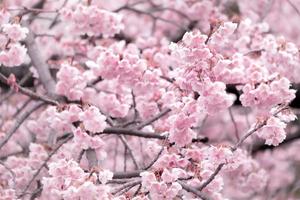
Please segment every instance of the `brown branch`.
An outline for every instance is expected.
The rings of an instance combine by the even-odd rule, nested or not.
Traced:
[[[140,10],[126,5],[114,11],[117,12],[118,12],[122,10],[126,10],[134,12],[134,13],[142,15],[146,15],[150,17],[155,21],[162,21],[166,23],[168,23],[180,29],[184,29],[185,30],[186,28],[175,22],[171,20],[167,19],[157,16],[156,17],[153,13],[141,10]]]
[[[109,134],[122,135],[126,135],[139,137],[146,138],[158,139],[163,140],[167,139],[167,136],[160,135],[156,133],[152,132],[143,132],[143,131],[126,128],[112,127],[108,127],[110,128],[105,128],[103,132],[99,133],[96,133],[96,135]],[[200,142],[206,143],[208,140],[209,139],[205,137],[203,138],[194,138],[192,141],[193,143]]]
[[[35,13],[56,13],[59,11],[57,10],[49,10],[34,8],[29,8],[25,6],[17,8],[7,8],[8,11],[22,11],[22,15],[30,13],[30,12]]]
[[[197,188],[199,191],[202,191],[205,187],[211,183],[221,170],[225,164],[226,163],[222,163],[221,165],[220,163],[214,172],[201,186]]]
[[[188,185],[182,181],[178,180],[177,182],[182,186],[182,188],[188,192],[190,192],[194,194],[198,197],[199,197],[204,200],[209,200],[209,198],[207,197],[199,191],[196,189]]]
[[[290,5],[296,12],[300,17],[300,11],[296,6],[294,3],[289,0],[286,1],[290,4]]]
[[[7,133],[6,137],[0,142],[0,150],[9,140],[13,135],[15,132],[21,125],[31,114],[32,113],[43,105],[44,105],[44,102],[40,102],[34,105],[22,114],[19,116],[17,118],[15,122],[14,126],[11,127]]]
[[[240,138],[239,137],[238,129],[237,124],[235,120],[232,112],[232,108],[231,107],[227,110],[229,110],[230,117],[232,122],[234,126],[234,132],[237,139],[238,142]]]
[[[3,161],[0,161],[0,165],[1,165],[6,169],[8,170],[12,177],[14,184],[16,184],[16,175],[13,170],[8,167]]]
[[[156,133],[149,132],[145,132],[137,130],[129,129],[130,128],[125,128],[109,127],[110,128],[105,128],[103,132],[101,133],[96,133],[97,135],[104,134],[108,134],[125,135],[134,136],[146,138],[160,139],[162,140],[166,138],[165,136],[160,135]]]
[[[86,150],[86,157],[88,161],[89,167],[90,171],[91,170],[96,167],[98,166],[98,161],[96,151],[93,149],[90,148]]]
[[[79,163],[80,163],[83,156],[86,151],[84,148],[83,150],[81,150],[78,156],[77,161]]]
[[[139,169],[140,168],[136,158],[135,157],[133,153],[133,151],[129,145],[126,139],[123,135],[120,135],[119,137],[122,142],[127,149],[129,153],[129,154],[131,157],[136,169]]]
[[[39,50],[38,46],[35,41],[34,34],[31,30],[28,23],[24,23],[24,25],[28,28],[29,32],[29,33],[26,39],[25,38],[25,43],[28,50],[28,54],[34,67],[35,67],[39,75],[39,79],[46,90],[50,97],[54,97],[56,98],[58,97],[54,94],[55,88],[55,82],[50,73],[49,67],[45,61],[40,53],[40,48]]]
[[[147,170],[154,165],[154,163],[158,160],[164,149],[164,147],[162,147],[160,151],[157,155],[144,169],[145,170]]]
[[[261,122],[256,124],[253,129],[250,129],[235,145],[231,148],[232,152],[236,151],[237,149],[247,138],[260,129],[267,124],[267,119],[265,119],[265,120]],[[199,187],[196,189],[202,190],[214,180],[214,179],[219,173],[223,167],[226,163],[222,163],[218,165],[218,166],[212,175]],[[275,116],[279,113],[287,108],[287,106],[283,105],[282,106],[278,108],[278,110],[272,115]]]
[[[32,74],[29,70],[29,72],[25,74],[19,82],[19,86],[23,86],[28,79],[32,77]],[[14,93],[14,90],[11,88],[5,95],[1,97],[0,101],[0,105]]]
[[[285,140],[277,146],[273,146],[264,144],[264,142],[260,142],[256,144],[253,145],[252,149],[251,154],[254,155],[259,152],[267,150],[276,149],[276,148],[281,147],[285,145],[293,142],[298,140],[299,138],[300,140],[300,131],[298,131],[294,133],[287,136]]]
[[[155,116],[154,116],[151,118],[145,121],[136,127],[137,130],[141,129],[146,126],[150,124],[159,119],[171,111],[171,109],[167,108],[165,109],[159,113]]]
[[[140,173],[143,171],[147,170],[151,167],[152,167],[154,163],[158,160],[159,157],[162,153],[164,149],[164,147],[162,147],[162,148],[155,158],[150,162],[147,166],[140,170],[137,170],[129,172],[115,172],[113,176],[113,179],[120,179],[133,178],[140,177]]]
[[[47,158],[34,174],[24,189],[18,197],[18,198],[22,198],[24,196],[31,185],[36,177],[38,176],[41,171],[47,164],[47,163],[55,153],[59,150],[62,145],[66,143],[71,139],[73,138],[73,135],[69,135],[69,136],[59,143],[50,153]]]
[[[123,172],[114,172],[113,179],[122,179],[133,178],[140,177],[140,173],[144,171],[142,170],[135,170],[137,171]]]
[[[28,106],[31,101],[31,99],[27,99],[21,107],[16,110],[16,112],[11,116],[14,118],[20,113],[27,107],[27,104]]]
[[[141,184],[141,180],[137,180],[130,182],[123,185],[118,188],[117,188],[113,191],[112,192],[113,195],[115,195],[123,190],[127,189],[128,188],[130,189],[135,186]]]
[[[28,89],[23,87],[16,83],[14,85],[21,93],[30,97],[37,100],[40,100],[48,104],[53,105],[59,105],[59,103],[58,102],[40,94],[38,94]],[[8,78],[1,73],[0,74],[0,81],[8,85],[9,86],[8,82]]]

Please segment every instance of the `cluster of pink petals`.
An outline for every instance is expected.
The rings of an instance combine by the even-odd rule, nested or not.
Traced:
[[[193,138],[197,137],[196,136],[196,134],[191,128],[192,126],[195,122],[195,118],[188,116],[187,116],[183,114],[180,114],[176,116],[171,116],[170,120],[172,121],[172,125],[170,129],[170,133],[169,138],[170,142],[175,142],[175,144],[181,147],[182,147],[191,143]]]
[[[107,195],[108,189],[104,186],[99,186],[94,183],[96,181],[96,177],[95,173],[88,181],[89,174],[85,173],[78,165],[75,161],[58,160],[49,164],[49,171],[50,177],[43,178],[42,182],[47,192],[48,193],[42,193],[42,199],[49,199],[53,200],[61,198],[66,199],[80,199],[84,198],[85,199],[92,200],[96,196],[103,199],[106,199],[108,194]]]
[[[290,81],[286,78],[279,78],[281,79],[271,81],[270,83],[262,83],[257,86],[249,84],[246,84],[243,88],[243,93],[240,97],[241,103],[242,101],[243,106],[246,106],[262,108],[270,108],[278,104],[282,104],[287,103],[294,99],[295,98],[295,94],[296,90],[290,89]]]
[[[19,42],[25,39],[29,31],[27,28],[21,26],[20,24],[16,23],[12,23],[9,21],[11,17],[10,13],[3,9],[1,10],[0,11],[0,24],[1,28],[0,39],[0,49],[1,47],[0,56],[0,64],[1,64],[8,67],[18,66],[22,64],[26,61],[27,57],[27,50],[23,44],[22,46]]]
[[[105,121],[106,119],[107,118],[103,115],[101,113],[98,108],[94,106],[91,106],[89,107],[81,113],[80,112],[79,119],[84,122],[83,123],[85,130],[89,131],[93,133],[102,132],[105,128],[107,126]]]
[[[110,37],[120,32],[123,28],[122,20],[122,16],[118,14],[101,9],[96,6],[84,6],[78,3],[75,8],[65,9],[62,12],[62,14],[66,20],[71,21],[75,27],[75,30],[81,33],[86,33],[91,36],[96,35],[102,35],[106,37]]]
[[[96,58],[96,62],[91,60],[86,62],[86,65],[93,71],[94,75],[99,76],[106,79],[115,79],[117,78],[119,82],[131,86],[135,84],[140,81],[144,71],[148,68],[145,60],[140,58],[137,47],[132,45],[127,47],[129,48],[124,50],[120,56],[120,53],[115,51],[111,48],[102,48],[100,49]]]
[[[228,175],[227,184],[230,184],[234,187],[230,188],[226,188],[224,189],[226,193],[231,194],[229,193],[235,192],[235,196],[239,198],[241,198],[245,197],[249,195],[249,193],[256,192],[264,192],[268,183],[269,178],[271,178],[267,172],[258,162],[247,155],[246,156],[246,152],[241,153],[243,152],[240,151],[233,159],[235,159],[239,160],[239,166],[231,169],[227,171]],[[232,178],[233,176],[237,177],[239,178]],[[249,192],[244,192],[242,191],[247,191]]]
[[[145,192],[149,191],[151,199],[160,199],[164,200],[171,199],[175,198],[176,196],[182,188],[180,184],[173,181],[176,181],[176,175],[171,174],[169,171],[165,170],[164,171],[162,175],[162,181],[158,181],[154,173],[145,171],[140,174],[142,178],[142,187],[144,192]]]
[[[288,105],[295,97],[295,90],[290,89],[291,83],[300,82],[299,52],[297,46],[281,37],[276,36],[267,24],[244,19],[244,15],[231,17],[226,14],[226,3],[267,5],[267,0],[256,2],[217,0],[188,1],[160,0],[133,2],[134,7],[122,0],[110,1],[95,1],[67,2],[65,8],[60,9],[58,23],[51,28],[52,39],[36,35],[35,41],[39,44],[53,46],[44,53],[50,64],[56,63],[56,59],[52,60],[51,55],[58,55],[59,68],[55,92],[71,101],[64,105],[44,107],[32,113],[1,151],[8,154],[17,152],[18,156],[10,156],[3,161],[13,172],[8,171],[0,162],[0,199],[16,199],[30,181],[35,172],[42,166],[38,176],[31,184],[24,198],[32,195],[41,183],[42,191],[36,199],[65,199],[142,200],[201,199],[181,185],[181,181],[194,189],[209,181],[220,164],[224,164],[223,168],[201,192],[213,200],[246,199],[260,200],[265,198],[288,199],[275,194],[292,190],[290,186],[296,181],[293,163],[300,160],[295,154],[298,143],[291,150],[282,146],[262,155],[246,148],[255,138],[250,137],[233,151],[230,147],[246,133],[261,112],[268,117],[261,128],[254,133],[268,145],[276,146],[283,142],[287,134],[285,130],[288,122],[297,118],[289,109],[277,113],[277,105]],[[15,66],[25,63],[26,49],[20,42],[26,38],[29,30],[18,24],[11,24],[9,13],[3,9],[0,13],[0,65]],[[127,136],[123,146],[117,136],[104,131],[110,125],[115,128],[154,133],[167,138],[165,140]],[[125,168],[124,174],[143,170],[135,180],[141,180],[140,184],[116,193],[120,180],[114,180],[114,173]],[[1,141],[15,121],[10,119],[23,102],[14,100],[12,105],[0,105],[0,111],[9,115],[1,117],[0,121],[3,125],[0,134]],[[37,33],[44,28],[47,12],[37,12],[40,19],[36,18],[30,26]],[[167,107],[171,111],[139,130],[135,127],[157,115]],[[241,106],[232,107],[236,96],[227,92],[232,87],[240,92]],[[52,151],[67,135],[73,137],[51,156]],[[31,5],[34,1],[11,0],[7,5]],[[181,28],[194,30],[180,33],[181,42],[169,44],[178,33]],[[209,138],[209,143],[195,142],[194,138],[202,138],[203,134]],[[45,9],[56,9],[56,1],[46,2]],[[67,55],[72,57],[72,64],[64,64]],[[155,159],[150,168],[144,171],[142,167]],[[90,158],[91,151],[96,153],[96,161]],[[118,12],[114,12],[112,7],[122,7]],[[266,9],[257,7],[263,13]],[[130,179],[124,179],[126,185]],[[127,152],[134,154],[127,157]],[[63,50],[56,50],[62,46]]]
[[[286,131],[285,133],[286,123],[282,122],[279,118],[275,117],[270,117],[267,121],[266,125],[260,129],[257,133],[258,136],[266,140],[265,142],[267,145],[271,145],[276,146],[280,144],[286,137]]]
[[[229,22],[225,22],[214,32],[209,40],[209,47],[215,51],[220,52],[220,53],[224,51],[224,48],[227,49],[231,42],[231,37],[237,28],[237,24],[235,23]]]
[[[111,79],[117,77],[118,73],[118,68],[119,56],[115,54],[112,50],[100,49],[102,50],[99,54],[97,58],[97,62],[89,61],[86,62],[87,66],[91,69],[96,76],[100,76],[106,79]]]
[[[226,93],[226,85],[222,82],[210,82],[209,80],[206,82],[204,82],[203,87],[199,89],[199,92],[200,96],[198,100],[199,102],[203,107],[206,112],[211,115],[215,114],[230,107],[233,103],[235,99],[235,96],[230,94]]]
[[[26,38],[26,37],[29,32],[27,28],[23,27],[22,28],[20,24],[5,24],[1,26],[3,27],[2,28],[3,32],[10,40],[15,41],[20,41]]]
[[[8,199],[6,200],[11,199],[17,199],[17,194],[16,196],[15,190],[11,189],[5,189],[1,188],[1,185],[0,188],[0,193],[1,199],[5,200]]]
[[[83,89],[85,88],[87,84],[85,79],[82,75],[82,74],[77,68],[72,66],[68,64],[62,64],[57,74],[58,81],[56,85],[56,93],[67,97],[71,100],[80,100],[83,96]]]
[[[98,149],[104,147],[104,141],[98,136],[91,136],[85,132],[83,131],[79,128],[77,128],[74,132],[74,141],[76,145],[82,149],[84,149],[86,150],[90,148],[93,149]]]
[[[9,49],[7,50],[2,50],[0,53],[0,63],[4,65],[9,67],[18,66],[25,62],[25,61],[27,54],[27,50],[24,46],[19,44],[20,43],[17,43],[9,45]]]
[[[245,56],[244,58],[242,54],[238,53],[237,53],[233,55],[231,59],[220,59],[213,68],[213,73],[215,78],[219,81],[221,81],[228,84],[235,84],[244,83],[245,81],[245,76],[249,73],[245,73],[244,62]]]
[[[96,103],[97,105],[103,113],[112,117],[117,118],[122,118],[126,116],[127,116],[128,112],[129,112],[130,106],[129,104],[123,102],[117,98],[117,95],[104,92],[102,92],[97,96],[96,100],[97,99]]]

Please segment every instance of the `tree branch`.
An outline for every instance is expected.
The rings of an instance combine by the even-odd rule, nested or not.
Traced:
[[[159,119],[171,111],[171,109],[167,108],[165,109],[159,113],[155,116],[154,116],[151,118],[145,121],[136,127],[137,130],[139,130],[148,125]]]
[[[251,154],[254,155],[259,152],[271,149],[276,149],[276,148],[284,146],[286,144],[288,144],[297,140],[300,139],[300,131],[298,131],[294,133],[287,136],[287,138],[281,143],[277,146],[273,146],[264,144],[264,142],[260,142],[256,144],[253,145],[252,149]]]
[[[60,104],[58,102],[40,94],[38,94],[28,89],[21,86],[17,83],[15,84],[14,84],[21,93],[30,97],[34,99],[43,101],[48,104],[52,105],[56,105],[56,106]],[[9,86],[8,82],[8,78],[1,73],[0,74],[0,81],[8,85]]]
[[[33,65],[36,69],[39,75],[39,79],[46,90],[50,97],[58,97],[54,94],[55,88],[55,82],[50,73],[49,67],[42,57],[41,53],[40,55],[40,50],[37,45],[35,41],[34,35],[29,26],[26,22],[24,25],[28,28],[29,32],[28,36],[25,40],[26,48],[27,46],[29,56]]]
[[[18,198],[22,198],[26,193],[30,186],[33,182],[36,177],[38,176],[41,171],[46,165],[47,163],[55,153],[59,150],[62,145],[66,143],[71,139],[73,138],[73,135],[69,135],[69,136],[59,143],[51,152],[48,156],[47,158],[34,174],[30,180],[29,182],[21,193],[18,197]]]
[[[204,200],[209,200],[209,198],[207,197],[199,191],[196,189],[188,185],[182,181],[178,180],[177,182],[182,186],[182,188],[188,192],[190,192],[194,194]]]
[[[39,102],[31,107],[28,111],[24,112],[24,113],[17,117],[15,124],[9,130],[6,136],[0,143],[0,150],[9,140],[13,135],[15,132],[21,125],[30,115],[32,113],[43,105],[44,105],[44,102]]]
[[[107,134],[124,135],[134,136],[139,137],[146,138],[150,138],[163,140],[167,139],[167,136],[160,135],[156,133],[152,132],[145,132],[137,130],[135,130],[127,128],[109,127],[110,128],[105,128],[103,132],[99,133],[96,133],[96,135]],[[201,142],[206,143],[208,140],[209,139],[205,137],[203,138],[196,138],[192,140],[193,144],[195,142]]]

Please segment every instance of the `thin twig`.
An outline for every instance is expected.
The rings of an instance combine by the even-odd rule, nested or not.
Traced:
[[[94,169],[93,168],[98,166],[98,160],[97,155],[95,149],[90,148],[86,150],[86,157],[88,161],[89,167],[90,170]]]
[[[80,163],[83,156],[86,151],[84,148],[83,150],[81,150],[78,156],[77,161],[79,163]]]
[[[17,89],[21,92],[21,93],[30,97],[34,99],[40,100],[51,105],[59,105],[59,103],[58,102],[40,94],[38,94],[28,89],[23,87],[16,83],[13,85],[18,88]],[[9,85],[8,82],[8,78],[1,73],[0,74],[0,81],[8,85]]]
[[[171,109],[167,108],[165,109],[155,116],[154,116],[151,118],[145,121],[136,127],[137,130],[141,129],[146,126],[150,124],[159,119],[171,111]]]
[[[127,188],[131,188],[139,184],[141,184],[141,180],[136,180],[131,182],[130,182],[123,185],[118,188],[117,188],[113,191],[112,192],[113,196],[114,195],[118,193]]]
[[[14,126],[11,127],[7,133],[6,137],[0,142],[0,150],[6,144],[16,131],[22,124],[31,114],[32,113],[43,105],[44,105],[44,102],[40,102],[34,105],[22,114],[19,116],[17,118],[15,122]]]
[[[18,197],[18,198],[22,198],[24,196],[31,185],[36,177],[38,176],[41,171],[47,164],[47,163],[55,153],[59,150],[62,145],[66,143],[71,139],[73,138],[73,135],[69,135],[69,136],[59,143],[50,153],[47,158],[34,174],[24,189]]]
[[[19,80],[19,85],[22,86],[23,86],[24,83],[31,77],[32,77],[32,73],[29,71],[26,75],[25,73],[25,77],[24,75],[20,81]],[[0,101],[0,105],[13,94],[14,94],[14,90],[11,88],[8,93],[1,97]]]
[[[130,155],[132,159],[136,169],[139,169],[140,168],[138,163],[133,153],[133,151],[129,145],[126,139],[123,135],[120,135],[119,137],[124,145],[127,149],[129,153],[129,155]]]
[[[167,136],[156,134],[158,133],[150,132],[145,132],[128,128],[111,127],[103,129],[105,130],[102,131],[104,132],[96,133],[96,135],[109,134],[122,135],[126,135],[133,136],[144,138],[150,138],[163,140],[167,139]],[[194,138],[192,141],[193,143],[200,142],[206,143],[208,139],[205,137],[203,138]]]
[[[267,124],[267,119],[265,119],[265,120],[259,123],[258,123],[251,129],[245,134],[244,135],[235,145],[231,148],[232,152],[236,151],[241,144],[249,137],[254,133],[260,129]],[[222,163],[218,165],[218,166],[212,175],[199,187],[196,189],[202,190],[214,180],[214,179],[219,173],[223,167],[226,163]],[[283,110],[286,109],[287,106],[284,105],[279,108],[278,109],[273,115],[274,116],[275,116]]]
[[[29,33],[26,39],[25,38],[25,43],[28,50],[28,54],[31,60],[33,65],[37,71],[39,75],[39,79],[46,90],[50,97],[54,97],[57,98],[57,95],[54,94],[55,88],[55,82],[50,73],[49,67],[43,58],[37,45],[35,40],[34,35],[30,28],[28,23],[24,23],[24,26],[28,28],[29,32]]]
[[[300,11],[296,6],[294,3],[289,0],[286,1],[290,4],[290,5],[296,12],[300,17]]]
[[[209,198],[207,197],[199,191],[196,189],[188,185],[182,181],[178,180],[177,182],[181,185],[183,189],[194,194],[204,200],[209,200]]]
[[[161,149],[155,158],[143,169],[146,170],[147,170],[154,165],[154,163],[158,160],[164,149],[163,145]]]
[[[8,167],[3,161],[0,161],[0,165],[1,165],[8,170],[11,175],[12,175],[12,178],[15,186],[16,183],[16,175],[13,171],[13,170]]]
[[[232,108],[231,107],[228,109],[230,116],[231,120],[234,126],[234,130],[236,130],[234,132],[237,139],[238,142],[240,138],[239,137],[238,129],[237,124],[235,120],[232,112]]]

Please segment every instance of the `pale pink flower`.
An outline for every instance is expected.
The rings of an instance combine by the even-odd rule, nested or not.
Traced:
[[[13,41],[20,41],[26,38],[26,36],[29,32],[29,30],[27,28],[19,26],[21,25],[19,24],[4,24],[3,26],[2,24],[3,31],[7,36],[7,37]]]
[[[113,176],[113,173],[109,170],[103,170],[101,171],[100,171],[98,175],[99,179],[102,184],[106,184],[108,181],[112,180]]]
[[[9,23],[9,18],[10,20],[11,15],[7,10],[2,8],[0,11],[0,25],[6,24]]]
[[[106,125],[106,121],[105,123],[106,118],[105,116],[101,114],[98,108],[94,106],[90,106],[90,107],[80,114],[80,120],[83,121],[83,122],[85,129],[94,133],[101,132],[105,129]]]
[[[70,99],[71,100],[81,100],[79,99],[83,97],[83,91],[86,87],[87,83],[81,72],[76,68],[68,64],[62,64],[61,68],[60,69],[57,74],[58,81],[55,89],[58,94],[64,95]]]
[[[261,129],[257,131],[257,135],[261,138],[265,139],[266,140],[265,143],[269,145],[273,145],[276,146],[280,144],[286,137],[286,133],[284,129],[286,128],[286,124],[276,117],[270,117],[267,121],[266,125],[261,128]]]
[[[112,117],[117,118],[121,118],[125,117],[128,113],[130,108],[130,105],[127,104],[122,102],[118,99],[117,98],[115,94],[108,94],[104,92],[101,92],[97,97],[97,104],[99,107],[103,112],[104,113],[111,116]]]
[[[226,163],[231,156],[233,155],[231,150],[229,148],[223,147],[217,147],[213,146],[209,148],[210,153],[209,154],[209,158],[211,161],[212,162],[218,165],[219,164]]]
[[[11,67],[18,66],[25,62],[27,54],[27,50],[24,46],[17,43],[15,44],[10,45],[9,49],[4,51],[0,52],[0,63],[6,66]]]
[[[226,109],[232,105],[234,101],[235,97],[225,92],[226,87],[224,83],[222,82],[212,82],[208,81],[204,83],[203,84],[203,88],[198,92],[200,92],[200,96],[198,100],[199,104],[204,107],[204,108],[208,114],[212,115]]]
[[[194,138],[196,137],[196,133],[191,129],[192,124],[196,123],[195,122],[195,118],[188,116],[183,115],[185,114],[179,114],[181,115],[171,117],[171,120],[174,120],[173,125],[170,130],[170,133],[169,138],[170,142],[175,142],[176,145],[181,146],[181,147],[191,143],[193,138]]]

